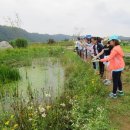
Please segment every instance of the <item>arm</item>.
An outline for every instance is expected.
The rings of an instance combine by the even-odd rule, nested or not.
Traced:
[[[98,53],[96,57],[100,57],[104,52],[104,48],[99,54]]]
[[[115,50],[112,50],[110,56],[108,58],[102,59],[99,61],[104,62],[109,61],[115,57],[117,53]]]

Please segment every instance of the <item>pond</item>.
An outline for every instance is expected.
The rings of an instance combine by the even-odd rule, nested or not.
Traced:
[[[28,100],[28,94],[31,90],[31,94],[38,96],[36,97],[39,101],[42,100],[43,100],[44,96],[52,97],[50,98],[53,100],[61,94],[64,88],[64,69],[61,64],[59,60],[58,59],[54,59],[56,60],[50,58],[46,60],[44,59],[34,59],[31,66],[27,66],[18,68],[20,73],[21,79],[21,80],[16,83],[13,83],[9,84],[10,87],[13,86],[11,87],[18,86],[16,87],[17,89],[20,97],[21,94],[23,98],[27,100]],[[2,106],[4,103],[4,109],[8,108],[10,102],[12,102],[12,99],[9,99],[9,96],[6,96],[3,100],[4,102],[5,103],[1,102]]]
[[[18,83],[19,89],[19,90],[23,92],[24,95],[26,95],[26,91],[29,85],[31,87],[32,91],[42,92],[40,91],[44,90],[46,94],[47,93],[51,94],[52,97],[54,97],[61,93],[62,88],[63,90],[64,82],[64,70],[59,61],[55,62],[54,63],[49,60],[45,62],[44,63],[44,58],[43,60],[39,59],[41,60],[35,60],[32,62],[32,66],[27,67],[23,67],[19,68],[20,74],[22,78],[22,80]],[[42,94],[41,92],[40,95]]]

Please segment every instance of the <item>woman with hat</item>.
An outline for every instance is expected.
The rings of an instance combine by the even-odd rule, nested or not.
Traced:
[[[125,65],[124,58],[123,60],[124,54],[122,48],[121,48],[118,36],[114,35],[113,35],[109,37],[109,41],[111,46],[113,46],[113,48],[108,58],[101,59],[100,62],[109,62],[108,68],[111,72],[112,71],[113,87],[113,91],[108,95],[113,98],[117,98],[117,95],[121,96],[125,95],[124,94],[122,87],[121,74],[124,69]]]

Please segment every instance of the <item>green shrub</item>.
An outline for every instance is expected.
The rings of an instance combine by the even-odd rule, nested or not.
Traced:
[[[10,45],[14,47],[16,47],[15,40],[13,40],[9,42]]]
[[[16,39],[15,42],[16,47],[21,48],[26,48],[28,45],[28,41],[25,39],[24,39],[18,38],[20,39]]]
[[[16,81],[20,79],[20,75],[18,70],[14,68],[9,67],[4,65],[1,65],[0,68],[0,81],[3,83],[11,82],[12,81]]]
[[[55,40],[53,39],[49,39],[48,42],[48,44],[54,44],[55,42]]]

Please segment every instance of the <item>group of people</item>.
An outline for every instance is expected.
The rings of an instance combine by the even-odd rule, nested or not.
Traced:
[[[99,37],[92,37],[91,35],[87,35],[83,38],[77,37],[77,41],[75,43],[75,50],[77,53],[83,60],[88,61],[92,61],[93,68],[95,71],[95,72],[99,74],[101,78],[103,78],[105,72],[105,78],[102,82],[106,85],[111,85],[111,84],[113,80],[113,91],[108,95],[113,98],[117,98],[117,96],[123,96],[124,94],[122,87],[121,74],[125,67],[125,63],[123,58],[124,56],[123,50],[122,49],[120,45],[120,41],[118,36],[117,35],[113,35],[109,37],[107,41],[104,41],[104,39]]]

